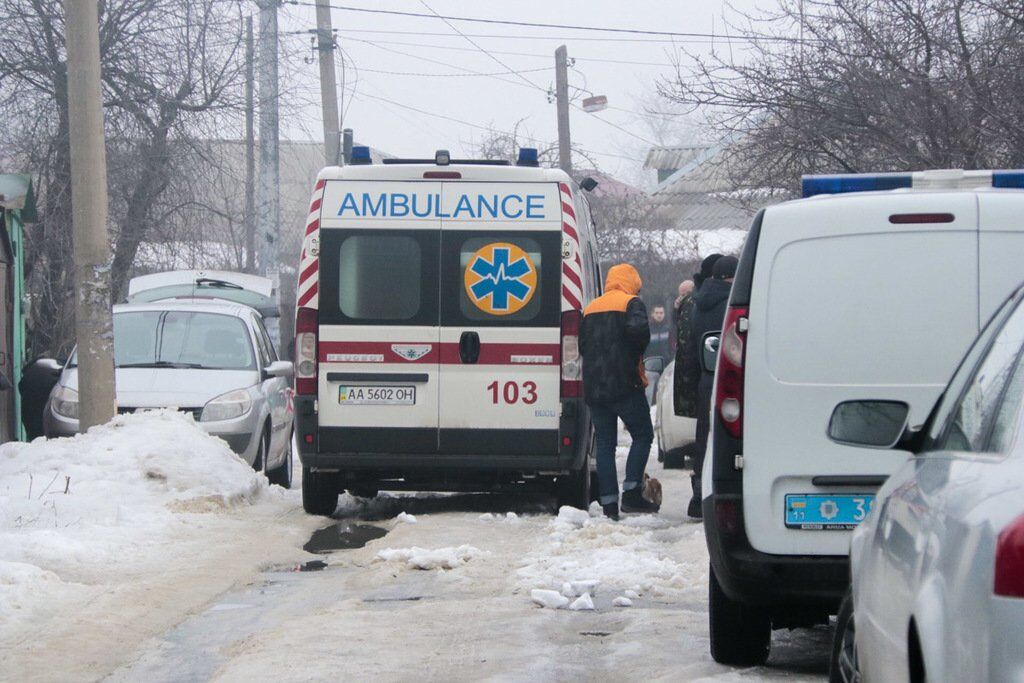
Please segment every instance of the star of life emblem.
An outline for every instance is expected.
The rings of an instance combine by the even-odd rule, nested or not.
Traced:
[[[392,344],[391,348],[394,353],[407,361],[415,361],[420,359],[427,355],[432,350],[432,345],[427,344],[417,345]]]

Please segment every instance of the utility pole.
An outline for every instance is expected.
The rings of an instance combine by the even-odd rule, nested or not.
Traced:
[[[245,238],[245,271],[254,274],[256,270],[255,181],[255,146],[254,123],[254,45],[252,16],[247,16],[246,21],[245,78],[245,172],[244,222]]]
[[[259,191],[255,206],[255,218],[259,259],[257,266],[259,274],[266,274],[269,267],[277,268],[276,249],[280,228],[280,208],[279,143],[278,43],[277,0],[259,0],[260,21],[258,61],[259,111],[259,134],[260,144],[258,185]]]
[[[116,405],[110,268],[111,256],[107,226],[107,182],[101,90],[97,0],[65,0],[65,31],[72,186],[72,223],[75,271],[76,337],[78,343],[79,419],[81,431],[108,422],[116,413]]]
[[[568,61],[566,45],[562,45],[555,50],[556,73],[556,90],[557,124],[559,144],[559,165],[561,169],[571,176],[572,172],[571,149],[569,122],[568,79],[567,74]]]
[[[317,49],[319,56],[320,86],[321,93],[326,165],[333,166],[339,164],[340,124],[334,52],[336,46],[332,28],[329,0],[316,0],[317,34]]]

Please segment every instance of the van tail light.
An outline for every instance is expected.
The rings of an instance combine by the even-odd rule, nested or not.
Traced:
[[[1005,597],[1024,598],[1024,515],[1020,515],[999,534],[996,547],[994,593],[999,596]]]
[[[570,310],[562,313],[561,318],[561,372],[560,395],[562,399],[571,398],[578,398],[582,395],[581,366],[581,360],[579,348],[579,334],[582,317],[581,311],[575,310]]]
[[[298,309],[296,320],[295,361],[295,380],[296,395],[316,395],[318,391],[317,375],[318,371],[318,310],[304,307]]]
[[[744,306],[732,306],[727,309],[720,343],[717,363],[716,380],[715,410],[728,433],[735,438],[742,438],[744,389],[744,368],[748,308]]]

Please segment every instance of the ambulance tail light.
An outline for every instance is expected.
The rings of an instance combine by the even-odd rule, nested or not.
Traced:
[[[561,379],[560,390],[561,398],[579,398],[582,394],[581,358],[579,348],[579,334],[582,317],[581,311],[576,310],[562,312],[561,319]]]
[[[744,306],[732,306],[727,310],[718,355],[716,378],[715,410],[727,432],[736,439],[742,438],[744,390],[744,372],[745,348],[748,319],[748,309]]]
[[[318,310],[304,307],[298,310],[296,321],[295,357],[295,369],[296,395],[317,395],[318,359],[317,355],[318,339]]]

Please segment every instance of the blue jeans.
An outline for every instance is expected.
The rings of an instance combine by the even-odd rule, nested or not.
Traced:
[[[628,491],[642,484],[644,472],[653,440],[654,434],[650,416],[650,408],[643,390],[638,390],[615,402],[589,405],[595,430],[597,470],[599,489],[599,500],[602,505],[618,502],[618,486],[615,456],[617,441],[617,419],[621,418],[633,440],[628,454],[623,491]]]

